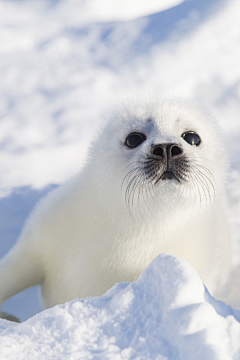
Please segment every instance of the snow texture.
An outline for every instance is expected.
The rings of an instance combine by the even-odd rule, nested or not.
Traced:
[[[104,121],[104,115],[116,104],[127,98],[139,95],[180,96],[198,100],[202,106],[208,108],[218,121],[223,133],[230,160],[227,186],[230,206],[230,222],[232,231],[233,265],[231,293],[239,304],[240,222],[240,54],[240,28],[239,24],[240,2],[236,0],[154,0],[148,1],[126,0],[34,0],[0,0],[0,197],[0,256],[4,255],[15,242],[26,219],[37,201],[57,184],[61,184],[79,171],[84,162],[89,143],[100,121]],[[16,324],[0,319],[0,359],[155,359],[162,360],[195,359],[240,360],[240,316],[238,311],[212,298],[191,266],[177,258],[161,255],[142,274],[136,283],[117,285],[102,297],[78,300],[41,312],[37,287],[25,291],[8,300],[2,310],[18,316],[24,323]]]
[[[54,359],[63,360],[72,359],[144,359],[211,360],[240,359],[240,312],[235,310],[212,298],[205,289],[200,277],[189,264],[178,258],[169,255],[161,254],[152,263],[140,276],[136,282],[117,284],[102,297],[92,297],[81,300],[75,300],[44,311],[25,322],[19,325],[10,325],[6,320],[1,320],[0,324],[2,328],[0,340],[1,359],[19,360],[24,359]]]

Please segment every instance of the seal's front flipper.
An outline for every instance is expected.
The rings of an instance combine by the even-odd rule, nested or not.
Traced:
[[[0,318],[5,319],[9,321],[20,323],[20,322],[19,318],[18,318],[13,315],[9,314],[5,312],[0,312]]]
[[[18,242],[10,251],[0,262],[0,305],[12,296],[20,292],[29,287],[39,284],[42,280],[42,272],[40,271],[39,262],[35,260],[34,252],[27,242]]]

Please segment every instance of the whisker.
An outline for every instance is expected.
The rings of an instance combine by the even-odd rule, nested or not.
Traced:
[[[161,180],[161,177],[164,171],[169,171],[166,168],[166,163],[161,162],[159,159],[154,158],[147,154],[143,153],[139,159],[126,166],[125,171],[127,171],[122,181],[121,188],[125,187],[125,202],[129,212],[133,218],[133,211],[135,208],[144,220],[144,215],[149,214],[152,206],[161,205],[163,184],[165,180]],[[215,180],[213,175],[209,169],[196,161],[194,159],[190,161],[186,156],[181,157],[172,162],[170,170],[172,172],[179,184],[178,196],[173,200],[177,203],[181,201],[185,202],[189,199],[194,207],[198,204],[202,207],[204,203],[212,202],[215,197]],[[184,183],[188,184],[185,187]]]

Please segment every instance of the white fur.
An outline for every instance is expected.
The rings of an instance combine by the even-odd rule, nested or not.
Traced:
[[[214,122],[187,103],[176,100],[168,100],[156,102],[130,102],[113,113],[110,120],[93,142],[90,150],[88,162],[78,176],[65,185],[55,190],[42,200],[28,221],[17,243],[0,263],[0,303],[25,288],[38,283],[42,284],[42,298],[45,308],[76,298],[102,294],[117,282],[134,280],[159,253],[166,252],[182,257],[193,265],[198,271],[211,292],[216,295],[218,290],[225,282],[229,270],[230,250],[224,188],[226,163],[224,149]],[[195,177],[190,183],[179,184],[175,181],[159,181],[154,194],[145,190],[134,197],[127,208],[125,194],[127,182],[124,178],[141,156],[149,152],[152,145],[167,142],[180,143],[191,162],[206,166],[212,172],[211,180],[214,184],[215,194],[211,184],[199,186]],[[125,137],[135,130],[146,134],[147,140],[135,149],[129,149],[124,144]],[[187,130],[197,131],[203,141],[199,147],[189,145],[181,136]],[[147,122],[148,117],[152,119],[151,123]]]

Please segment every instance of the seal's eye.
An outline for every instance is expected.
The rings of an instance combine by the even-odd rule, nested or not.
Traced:
[[[192,131],[187,131],[189,132],[186,132],[182,134],[182,138],[188,143],[191,145],[199,146],[201,142],[200,136],[196,133]]]
[[[140,145],[140,144],[146,140],[146,136],[144,134],[140,133],[130,133],[125,140],[125,145],[130,148],[135,148]]]

